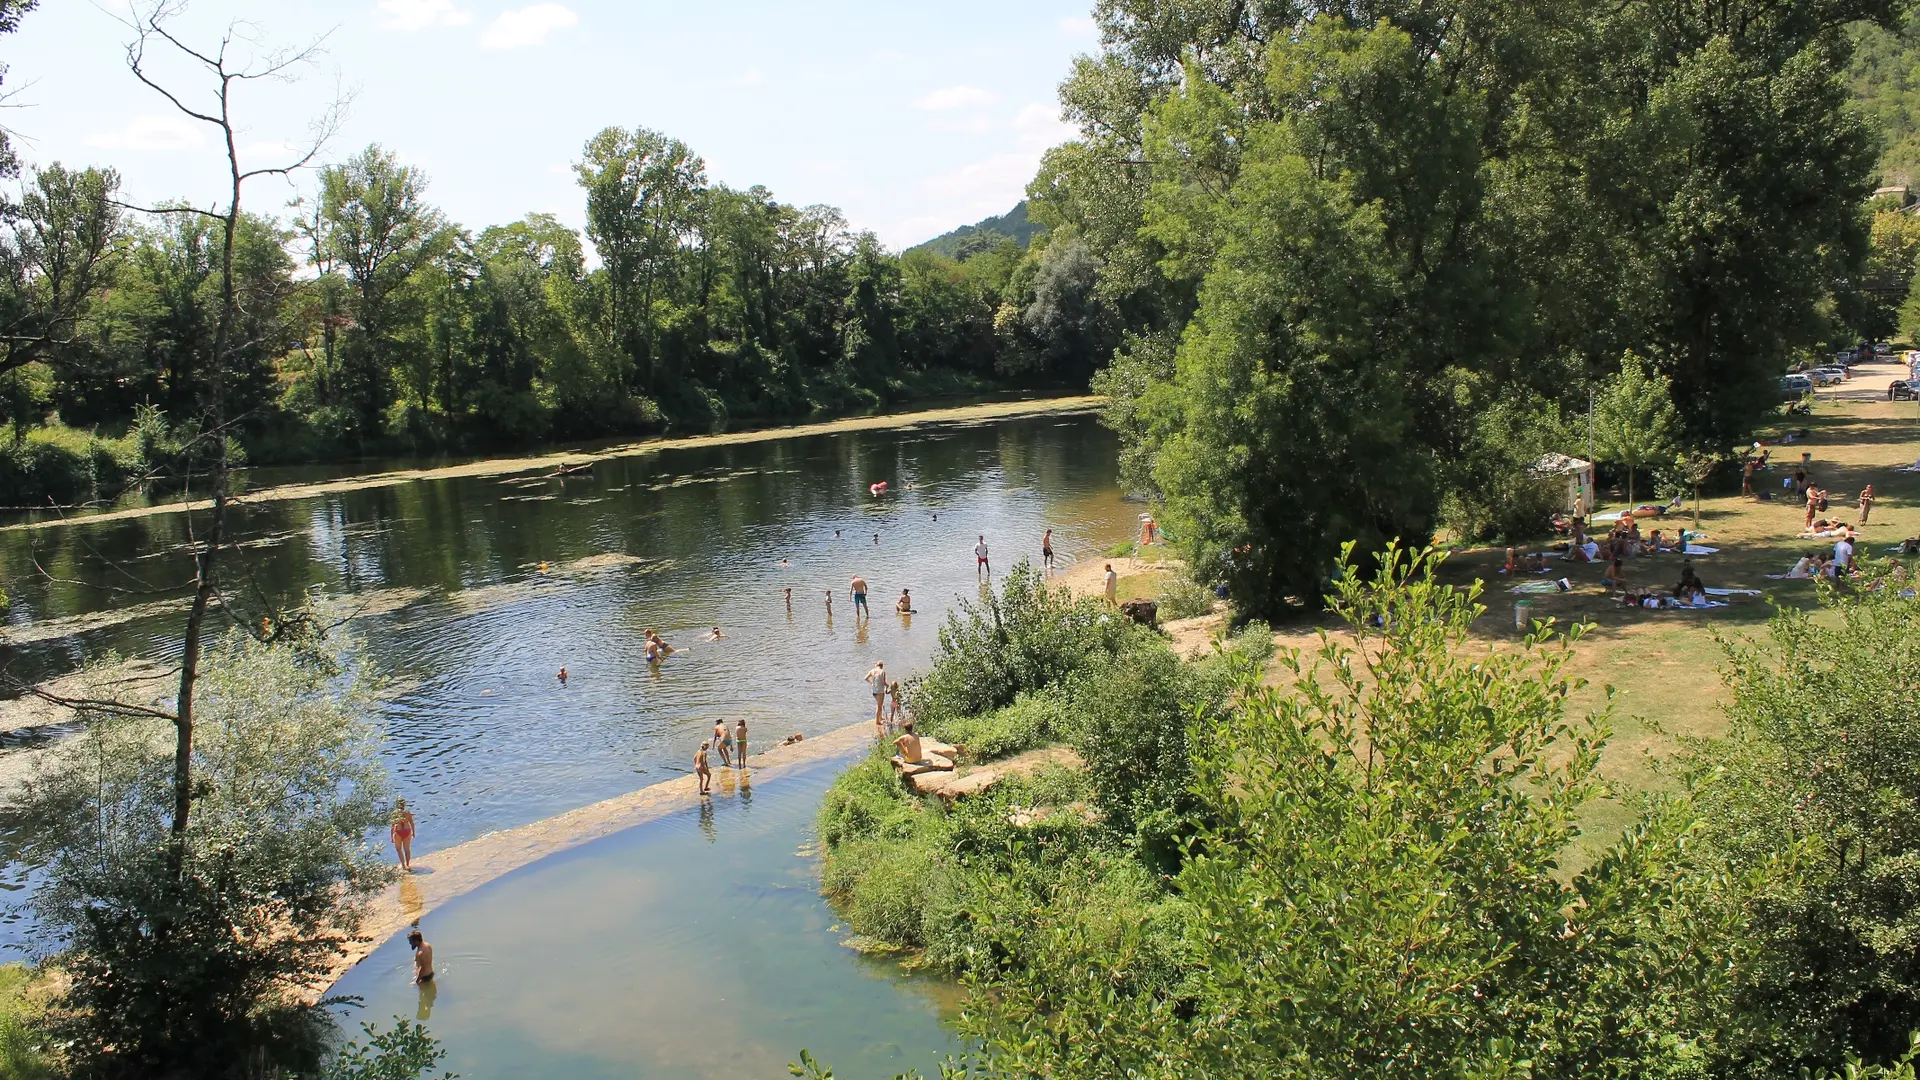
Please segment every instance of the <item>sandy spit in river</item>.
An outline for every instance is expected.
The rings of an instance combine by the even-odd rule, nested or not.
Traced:
[[[419,873],[404,876],[372,902],[362,931],[363,939],[340,958],[333,975],[335,981],[389,938],[448,901],[548,856],[700,804],[696,779],[691,773],[520,827],[494,832],[448,849],[413,859]],[[874,737],[872,724],[861,722],[786,746],[777,745],[751,756],[749,768],[741,771],[715,768],[715,789],[764,784],[815,763],[855,755],[870,745]]]
[[[680,448],[735,445],[822,434],[874,430],[902,429],[931,424],[980,423],[1029,416],[1080,413],[1097,409],[1105,400],[1094,395],[1062,398],[992,403],[880,416],[859,417],[785,427],[634,442],[595,452],[560,452],[528,457],[494,459],[438,468],[402,470],[316,483],[287,485],[250,492],[231,500],[236,505],[253,505],[405,484],[413,481],[501,475],[562,467]],[[0,526],[0,531],[57,528],[70,525],[130,519],[204,509],[209,505],[205,501],[172,503]]]

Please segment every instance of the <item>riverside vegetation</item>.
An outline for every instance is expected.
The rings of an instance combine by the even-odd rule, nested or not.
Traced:
[[[1095,601],[1071,600],[1023,571],[943,628],[940,658],[909,695],[927,729],[985,759],[1059,741],[1076,747],[1087,765],[1013,780],[951,806],[907,793],[878,752],[836,782],[820,813],[825,889],[855,932],[965,981],[972,991],[959,1024],[980,1050],[948,1073],[973,1076],[1787,1077],[1837,1072],[1864,1058],[1868,1075],[1912,1076],[1911,1032],[1920,1026],[1920,982],[1910,938],[1920,907],[1920,839],[1908,825],[1920,794],[1920,696],[1911,679],[1920,608],[1883,577],[1845,593],[1824,591],[1820,613],[1779,610],[1762,642],[1726,641],[1730,734],[1688,744],[1671,791],[1641,796],[1637,819],[1580,872],[1562,869],[1597,781],[1611,714],[1572,715],[1565,667],[1582,634],[1541,625],[1516,646],[1473,643],[1477,592],[1436,581],[1442,555],[1389,548],[1369,576],[1350,563],[1331,588],[1339,623],[1313,651],[1282,654],[1277,687],[1256,678],[1269,636],[1258,625],[1194,663]],[[794,1071],[824,1074],[809,1056]]]

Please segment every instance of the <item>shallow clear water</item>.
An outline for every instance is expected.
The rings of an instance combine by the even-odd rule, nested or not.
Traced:
[[[470,1080],[775,1077],[806,1047],[845,1078],[888,1077],[913,1067],[935,1075],[938,1058],[961,1048],[939,1025],[939,1003],[953,1000],[950,986],[902,975],[894,964],[861,956],[838,943],[847,934],[819,896],[810,829],[820,795],[840,765],[826,764],[743,791],[730,770],[719,770],[713,802],[552,857],[428,914],[421,928],[436,950],[436,979],[425,990],[410,985],[411,955],[403,939],[390,940],[342,980],[335,992],[362,997],[364,1007],[344,1011],[349,1031],[364,1020],[385,1027],[396,1017],[422,1020],[450,1054],[444,1067]]]
[[[925,667],[946,609],[977,588],[972,546],[985,533],[1001,574],[1021,555],[1035,558],[1046,527],[1066,561],[1126,536],[1134,515],[1113,486],[1115,442],[1091,417],[1057,417],[884,432],[860,432],[661,453],[600,463],[593,475],[560,481],[528,475],[421,482],[242,509],[237,515],[241,557],[226,571],[241,610],[258,611],[254,593],[281,601],[311,587],[375,613],[359,621],[373,657],[402,688],[387,709],[387,756],[395,787],[417,813],[422,854],[555,814],[687,772],[694,747],[718,719],[747,718],[757,744],[835,729],[872,715],[861,675],[876,658],[902,676]],[[141,607],[133,618],[0,651],[9,674],[33,682],[108,650],[167,658],[176,647],[182,616],[163,607],[190,578],[184,516],[171,514],[86,526],[0,533],[0,572],[15,598],[10,625]],[[647,626],[687,651],[653,668],[641,656]],[[874,616],[856,623],[845,590],[855,571],[869,580]],[[0,959],[19,948],[30,928],[14,917],[0,923]],[[891,614],[901,587],[911,588],[921,614],[908,620]],[[132,595],[101,587],[109,583],[174,590]],[[16,864],[0,886],[18,889],[31,876]],[[866,486],[884,478],[895,493],[876,500]],[[715,644],[697,638],[716,623],[729,635]],[[837,592],[831,622],[823,604],[826,590]]]

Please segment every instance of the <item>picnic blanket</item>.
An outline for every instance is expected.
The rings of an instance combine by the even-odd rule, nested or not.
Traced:
[[[1762,591],[1753,589],[1741,589],[1715,588],[1709,587],[1704,590],[1710,596],[1719,596],[1723,597],[1734,596],[1760,596]]]
[[[1520,583],[1512,586],[1509,591],[1514,594],[1550,594],[1563,591],[1557,581],[1530,581]]]
[[[1623,512],[1610,512],[1612,513],[1594,515],[1589,518],[1589,521],[1595,523],[1612,522],[1620,520],[1623,516]]]
[[[1684,553],[1688,555],[1699,555],[1701,556],[1714,554],[1718,552],[1719,548],[1690,544],[1684,549]]]

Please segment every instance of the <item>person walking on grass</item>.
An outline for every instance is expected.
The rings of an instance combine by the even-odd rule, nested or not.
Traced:
[[[416,827],[414,815],[407,807],[404,798],[397,798],[390,816],[390,839],[395,849],[402,872],[411,873],[411,843],[415,835]]]
[[[1868,484],[1862,488],[1859,495],[1858,504],[1860,525],[1864,526],[1868,523],[1875,498],[1874,485]]]

